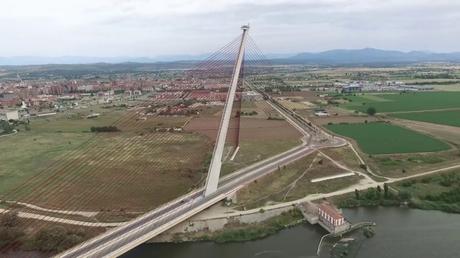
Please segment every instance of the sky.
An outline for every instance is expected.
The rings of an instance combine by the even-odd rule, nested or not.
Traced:
[[[166,55],[193,55],[213,52],[239,35],[241,25],[247,23],[251,25],[250,34],[264,53],[283,53],[316,52],[332,49],[351,49],[368,47],[406,51],[415,50],[442,52],[460,51],[460,1],[455,0],[238,0],[35,0],[0,0],[0,56],[41,56],[154,57]]]

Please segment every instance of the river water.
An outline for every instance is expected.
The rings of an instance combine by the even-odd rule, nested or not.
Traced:
[[[352,222],[367,221],[373,221],[377,223],[376,234],[373,238],[365,240],[359,249],[358,258],[460,258],[460,215],[440,212],[391,207],[345,209],[344,213],[347,219]],[[275,235],[260,240],[238,243],[217,244],[210,242],[205,242],[174,244],[145,244],[131,251],[122,257],[129,258],[157,257],[162,258],[250,258],[254,257],[261,258],[300,258],[315,257],[318,243],[325,231],[318,226],[305,224],[281,231]]]

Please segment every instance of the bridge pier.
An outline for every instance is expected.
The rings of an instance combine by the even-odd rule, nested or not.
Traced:
[[[224,204],[227,206],[231,206],[229,205],[236,204],[237,202],[237,194],[236,192],[232,194],[233,195],[227,196],[224,200]]]

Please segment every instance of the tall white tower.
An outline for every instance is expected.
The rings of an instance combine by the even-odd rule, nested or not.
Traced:
[[[215,192],[217,189],[222,163],[222,159],[230,120],[237,87],[238,81],[243,63],[247,33],[249,29],[249,25],[244,25],[240,28],[243,30],[240,44],[236,61],[234,65],[234,68],[230,87],[228,91],[223,113],[221,120],[216,142],[207,176],[205,192],[205,197]]]

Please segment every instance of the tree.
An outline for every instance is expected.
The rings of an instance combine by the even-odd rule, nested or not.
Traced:
[[[4,247],[16,242],[23,234],[23,232],[17,227],[9,227],[1,226],[0,229],[0,247]]]
[[[0,247],[3,247],[12,243],[16,242],[23,234],[23,233],[18,226],[20,222],[19,221],[16,211],[9,211],[1,216],[0,223]]]
[[[377,195],[379,199],[381,198],[381,194],[382,190],[379,184],[376,188],[377,192]]]
[[[356,199],[360,199],[360,194],[358,189],[355,189],[355,195]]]
[[[6,213],[1,217],[1,218],[0,222],[1,226],[8,227],[14,227],[18,225],[19,224],[18,213],[15,211],[11,211]]]
[[[407,201],[411,199],[411,194],[409,192],[405,191],[401,191],[400,190],[399,195],[400,200],[405,201]]]
[[[35,235],[34,240],[34,245],[38,250],[47,252],[48,251],[54,252],[55,251],[62,251],[67,249],[81,242],[85,239],[86,232],[83,230],[68,230],[61,226],[56,226],[42,229]]]
[[[59,247],[59,245],[65,237],[67,233],[67,232],[64,227],[58,226],[57,226],[50,228],[46,228],[39,231],[34,240],[35,244],[40,251],[56,251]]]
[[[6,121],[2,120],[0,120],[0,134],[9,134],[13,132],[14,128],[14,126],[10,125],[10,123]]]
[[[384,185],[384,196],[387,197],[388,197],[388,191],[389,189],[387,183],[384,183],[383,187]]]
[[[366,112],[367,112],[368,115],[373,116],[377,113],[376,109],[373,107],[369,107]]]

